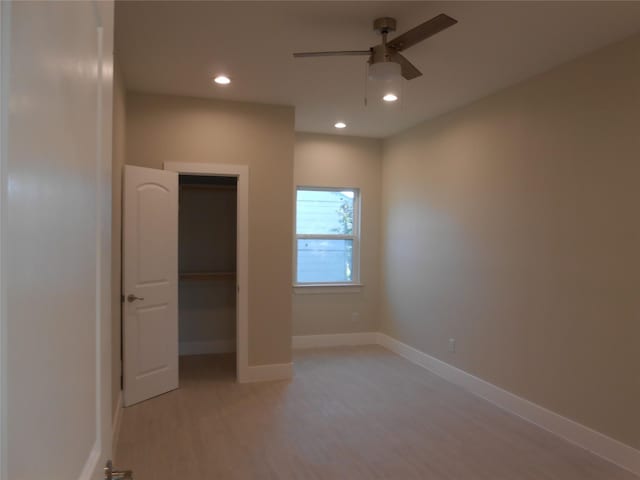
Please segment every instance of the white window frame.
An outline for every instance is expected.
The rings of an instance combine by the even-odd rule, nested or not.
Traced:
[[[295,188],[294,231],[294,249],[293,269],[294,287],[358,287],[362,286],[360,282],[360,242],[361,194],[360,189],[355,187],[330,187],[299,185]],[[353,229],[351,235],[339,234],[297,234],[297,195],[299,190],[305,190],[334,192],[353,191],[354,195]],[[298,240],[305,239],[352,240],[353,244],[352,249],[352,279],[348,282],[298,282],[297,274],[298,272]]]

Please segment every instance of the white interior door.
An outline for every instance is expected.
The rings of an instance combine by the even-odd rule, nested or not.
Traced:
[[[124,367],[124,404],[128,406],[178,388],[178,174],[174,172],[125,165],[123,194],[123,297]]]
[[[111,449],[110,312],[111,125],[113,2],[7,2],[0,3],[1,33],[1,219],[0,238],[2,351],[2,422],[0,446],[3,460],[0,475],[3,480],[42,479],[98,480]]]

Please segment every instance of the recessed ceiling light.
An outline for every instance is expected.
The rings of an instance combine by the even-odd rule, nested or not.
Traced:
[[[334,124],[334,127],[338,129],[342,129],[346,128],[347,125],[343,122],[338,122]]]
[[[231,82],[230,78],[224,75],[219,75],[214,78],[214,82],[220,85],[227,85],[231,83]]]
[[[394,102],[398,100],[398,96],[392,93],[388,93],[383,96],[383,100],[387,102]]]

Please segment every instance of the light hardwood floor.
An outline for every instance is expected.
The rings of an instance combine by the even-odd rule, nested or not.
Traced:
[[[234,382],[233,355],[217,355],[181,357],[181,389],[124,410],[116,458],[119,468],[133,468],[135,480],[330,479],[529,480],[631,480],[637,477],[456,387],[378,346],[304,350],[296,353],[294,380],[241,385]]]

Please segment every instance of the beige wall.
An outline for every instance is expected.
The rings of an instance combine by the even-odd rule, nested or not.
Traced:
[[[127,164],[163,169],[163,162],[201,162],[249,165],[249,170],[249,365],[284,363],[291,361],[291,341],[292,229],[293,199],[292,195],[294,139],[294,108],[184,97],[130,93],[127,97]]]
[[[640,181],[640,36],[600,51],[387,140],[383,168],[384,280],[385,293],[383,331],[425,352],[636,448],[640,447]],[[457,339],[457,352],[448,352],[448,338]]]
[[[126,92],[119,66],[115,63],[114,70],[112,157],[112,215],[111,246],[112,250],[111,259],[111,295],[112,335],[111,339],[112,345],[112,363],[111,367],[112,379],[112,406],[114,413],[118,406],[118,401],[121,389],[121,209],[122,187],[122,170],[125,163],[126,143]]]
[[[299,186],[355,187],[361,190],[361,281],[365,286],[357,293],[345,289],[345,293],[321,294],[295,293],[293,300],[293,335],[303,335],[377,331],[378,327],[379,269],[381,178],[382,140],[346,136],[297,133],[295,148],[294,187]]]

